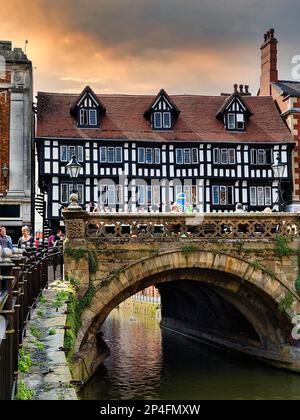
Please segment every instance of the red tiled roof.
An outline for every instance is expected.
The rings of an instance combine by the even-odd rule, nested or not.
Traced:
[[[222,121],[216,119],[216,113],[228,97],[219,96],[177,95],[169,96],[181,112],[172,131],[155,131],[151,129],[150,122],[144,117],[144,113],[156,96],[136,95],[97,95],[106,110],[106,114],[103,118],[100,128],[92,129],[78,129],[76,120],[70,115],[70,110],[79,95],[38,92],[37,127],[37,137],[106,139],[173,141],[208,141],[241,142],[272,142],[293,141],[291,134],[282,119],[271,97],[253,97],[249,96],[243,98],[253,113],[249,120],[247,130],[242,133],[236,133],[225,131]]]

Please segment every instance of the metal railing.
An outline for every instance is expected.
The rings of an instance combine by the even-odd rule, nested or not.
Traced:
[[[63,257],[62,248],[60,245],[48,251],[42,249],[28,248],[25,250],[18,250],[14,249],[13,253],[9,250],[0,248],[0,400],[8,400],[13,399],[15,392],[15,386],[18,375],[18,360],[19,350],[26,332],[26,326],[27,322],[30,318],[31,312],[35,305],[41,293],[47,286],[50,281],[56,277],[63,275]]]
[[[300,219],[298,214],[286,213],[243,213],[239,214],[231,213],[217,213],[195,214],[188,215],[180,214],[116,214],[96,214],[87,215],[85,219],[86,227],[86,237],[90,239],[96,239],[104,241],[108,239],[112,240],[157,240],[161,241],[165,240],[169,241],[181,239],[204,239],[202,240],[223,239],[246,240],[253,239],[272,239],[279,235],[283,235],[291,238],[299,237],[299,223]],[[71,218],[66,219],[67,232]]]

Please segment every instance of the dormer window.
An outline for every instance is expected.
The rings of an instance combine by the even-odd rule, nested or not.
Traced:
[[[79,124],[81,127],[85,126],[90,127],[99,125],[98,124],[98,119],[97,110],[95,109],[91,109],[81,108],[79,112]]]
[[[220,119],[222,118],[224,123],[224,128],[228,131],[246,131],[246,124],[252,114],[251,110],[241,94],[237,90],[237,85],[234,86],[235,90],[234,93],[225,100],[221,107],[217,112],[216,117]],[[246,94],[249,96],[249,93]]]
[[[242,113],[235,113],[237,114],[232,113],[228,113],[227,116],[227,129],[230,130],[244,130],[245,126],[244,120],[245,120],[244,114]],[[226,119],[226,114],[225,117]],[[226,126],[226,121],[225,124]]]
[[[146,118],[150,120],[152,129],[155,130],[173,130],[173,125],[180,112],[176,105],[175,105],[171,99],[164,90],[161,90],[155,99],[145,112],[144,115]]]
[[[95,128],[100,126],[100,116],[105,114],[106,111],[105,108],[98,98],[90,88],[86,87],[76,102],[71,109],[71,113],[77,120],[79,128]]]
[[[153,123],[154,129],[170,129],[172,128],[171,119],[171,112],[154,112],[153,119]]]

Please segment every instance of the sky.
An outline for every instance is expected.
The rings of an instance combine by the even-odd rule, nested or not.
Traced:
[[[1,12],[0,39],[13,41],[13,47],[24,47],[28,39],[27,53],[34,66],[34,91],[63,92],[81,92],[87,84],[97,93],[156,94],[162,87],[170,94],[200,94],[211,95],[232,91],[234,83],[250,85],[251,94],[257,94],[260,70],[260,50],[264,32],[273,27],[279,43],[279,79],[291,79],[292,57],[300,54],[300,0],[84,0],[0,0]]]

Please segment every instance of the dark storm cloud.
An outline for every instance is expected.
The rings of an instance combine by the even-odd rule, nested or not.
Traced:
[[[39,5],[44,9],[46,15],[52,23],[60,23],[70,30],[77,31],[87,34],[108,48],[121,49],[123,53],[145,54],[150,50],[173,50],[185,48],[191,49],[212,47],[219,49],[230,46],[233,48],[244,43],[262,39],[263,32],[273,25],[282,36],[289,32],[286,41],[296,42],[294,38],[299,32],[300,4],[299,0],[265,0],[259,1],[227,0],[92,0],[38,0]]]

